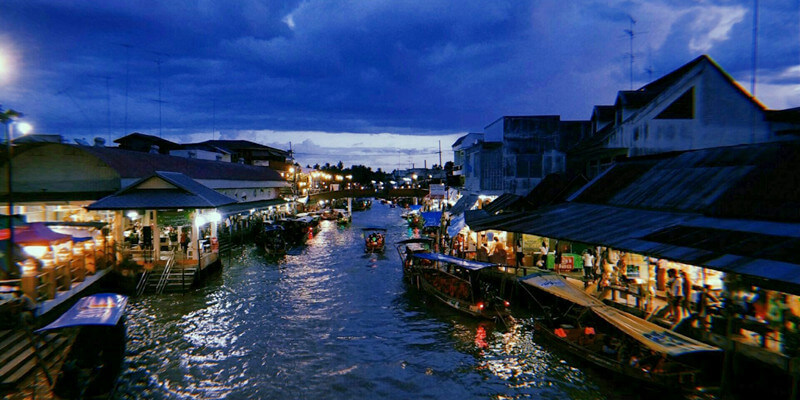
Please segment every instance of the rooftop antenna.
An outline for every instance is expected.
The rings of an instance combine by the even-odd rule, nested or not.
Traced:
[[[168,56],[168,54],[159,52],[151,51],[151,53],[155,54],[157,57],[155,62],[157,63],[158,83],[158,94],[159,116],[159,137],[162,138],[162,102],[163,104],[162,97],[162,92],[161,69],[161,65],[163,61],[161,60],[161,56]]]
[[[119,45],[126,48],[126,67],[125,86],[124,119],[124,124],[123,128],[124,130],[123,135],[127,135],[128,129],[127,125],[128,123],[128,109],[129,87],[130,65],[130,50],[134,45],[122,43],[117,45]]]
[[[110,95],[110,77],[106,76],[92,75],[91,77],[103,79],[105,80],[106,91],[107,109],[107,141],[111,142],[111,118]]]
[[[630,90],[633,90],[633,68],[634,60],[633,43],[635,35],[634,26],[636,24],[636,20],[631,16],[629,14],[630,29],[623,30],[629,37],[630,48],[629,57],[629,68],[630,86]]]
[[[654,71],[654,69],[652,65],[652,50],[649,46],[648,49],[648,64],[649,64],[645,69],[646,74],[647,72],[648,78],[648,82],[652,82],[652,75]]]
[[[213,99],[212,100],[212,140],[217,140],[215,139],[216,123],[216,102],[215,98]]]

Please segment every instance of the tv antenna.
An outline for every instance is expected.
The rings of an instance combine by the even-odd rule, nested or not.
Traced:
[[[118,43],[117,45],[124,47],[126,50],[126,65],[125,88],[124,116],[123,135],[127,135],[128,127],[127,128],[128,120],[128,106],[130,74],[130,49],[134,47],[133,45],[125,43]]]
[[[162,88],[161,69],[161,65],[163,61],[161,58],[163,56],[169,56],[168,54],[154,51],[149,52],[156,55],[157,72],[158,82],[158,98],[157,102],[159,107],[159,138],[163,138],[162,135],[162,104],[164,103],[162,100]]]
[[[634,60],[635,56],[633,50],[633,46],[634,38],[636,34],[634,30],[634,25],[636,24],[636,20],[631,16],[629,15],[630,28],[623,31],[629,36],[630,49],[629,56],[629,72],[630,86],[630,90],[633,90],[633,68]]]
[[[110,83],[111,77],[107,76],[99,75],[90,75],[90,77],[95,78],[104,79],[106,88],[107,116],[107,139],[110,143],[111,139],[111,118],[110,95]]]

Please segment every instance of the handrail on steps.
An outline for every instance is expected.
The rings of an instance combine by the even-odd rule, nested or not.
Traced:
[[[173,266],[175,257],[171,255],[166,264],[162,274],[156,288],[156,294],[162,293],[166,285],[168,276],[170,275],[171,267]]]
[[[136,287],[136,292],[137,296],[141,296],[143,293],[146,287],[147,282],[151,271],[149,270],[144,270]]]

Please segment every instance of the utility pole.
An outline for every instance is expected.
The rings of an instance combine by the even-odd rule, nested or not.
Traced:
[[[756,95],[756,81],[757,73],[758,41],[758,34],[759,12],[759,0],[754,0],[753,20],[752,41],[752,64],[751,87],[751,94],[755,99]]]
[[[438,141],[439,149],[438,153],[439,155],[439,164],[440,168],[444,169],[442,162],[442,155],[441,144],[441,140]]]

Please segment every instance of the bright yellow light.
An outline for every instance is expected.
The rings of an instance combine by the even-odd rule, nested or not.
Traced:
[[[38,259],[41,259],[48,251],[48,246],[24,246],[23,250],[28,254]]]
[[[290,173],[294,173],[295,171],[294,167],[290,167],[289,170]]]

